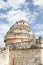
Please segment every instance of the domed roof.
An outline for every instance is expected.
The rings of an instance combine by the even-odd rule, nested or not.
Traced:
[[[5,37],[5,41],[4,39],[5,43],[7,40],[14,39],[19,39],[17,38],[22,39],[20,38],[24,39],[24,38],[28,39],[26,38],[33,39],[34,35],[30,27],[26,21],[25,20],[21,20],[17,22],[10,28],[10,30],[6,33]]]

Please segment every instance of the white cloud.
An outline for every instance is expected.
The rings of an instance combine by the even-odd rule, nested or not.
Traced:
[[[41,30],[43,29],[43,24],[35,24],[34,27],[34,29]]]
[[[1,18],[6,18],[10,24],[14,24],[15,22],[23,19],[27,21],[27,22],[31,24],[34,23],[38,14],[39,13],[33,12],[35,13],[31,14],[30,10],[26,11],[25,10],[21,11],[22,10],[15,10],[13,9],[9,11],[8,10],[7,14],[2,14],[1,12],[0,17]]]
[[[35,11],[34,13],[30,15],[30,24],[35,23],[36,18],[38,15],[37,11],[36,13]]]
[[[7,15],[5,14],[0,13],[0,18],[7,18]]]
[[[43,24],[36,24],[32,27],[37,31],[35,32],[34,33],[36,37],[43,36]]]
[[[7,31],[9,30],[10,26],[6,24],[2,24],[4,23],[0,24],[0,46],[3,47],[4,45],[4,37]]]
[[[9,22],[13,24],[17,21],[24,19],[25,20],[29,23],[30,23],[30,24],[35,22],[36,18],[38,15],[38,13],[34,12],[32,15],[29,9],[28,11],[22,10],[24,11],[18,10],[12,10],[14,9],[10,10],[7,14],[7,18]]]
[[[9,7],[7,1],[6,3],[2,0],[0,0],[0,9],[7,9]]]
[[[4,33],[9,29],[9,25],[5,24],[0,24],[0,32]]]
[[[40,12],[41,14],[43,11],[43,0],[32,0],[34,5],[34,6],[38,6],[34,9]],[[42,13],[41,15],[43,15]]]
[[[22,19],[26,20],[27,21],[28,20],[26,16],[26,12],[24,11],[19,10],[15,11],[16,10],[12,10],[7,13],[7,17],[8,21],[12,23],[13,24],[17,21],[21,20]]]
[[[0,0],[0,8],[4,8],[5,7],[5,3],[4,2]]]
[[[3,8],[1,9],[6,9],[11,7],[15,9],[19,8],[21,4],[25,4],[25,0],[7,0],[7,2],[5,2],[2,0],[0,0],[0,9]]]
[[[15,8],[13,9],[18,8],[18,6],[22,5],[20,4],[25,4],[25,0],[8,0],[8,4],[9,6]]]
[[[12,24],[15,23],[15,21],[21,20],[21,19],[25,19],[26,21],[29,21],[30,23],[34,23],[35,20],[36,18],[36,14],[35,13],[34,14],[31,14],[30,10],[29,10],[29,8],[26,9],[25,11],[21,11],[21,10],[13,10],[19,8],[21,6],[21,4],[24,4],[26,6],[28,3],[26,3],[26,0],[20,0],[20,1],[19,0],[7,0],[7,2],[6,3],[4,1],[1,0],[0,2],[1,3],[1,6],[0,7],[2,7],[2,8],[12,7],[13,9],[7,12],[7,14],[5,15],[4,14],[0,14],[0,18],[7,18],[9,22],[12,22]],[[26,11],[26,10],[28,10]],[[27,12],[27,11],[29,11]]]
[[[38,5],[39,6],[43,6],[43,0],[32,0],[35,6]]]
[[[42,30],[40,31],[35,32],[35,34],[38,38],[38,36],[42,36],[43,35],[43,31]]]

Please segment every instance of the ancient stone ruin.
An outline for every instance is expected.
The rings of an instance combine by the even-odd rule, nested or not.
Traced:
[[[6,34],[4,40],[5,44],[5,48],[1,50],[0,51],[0,64],[3,65],[43,65],[43,39],[39,38],[41,39],[35,39],[35,36],[30,27],[28,23],[29,22],[27,22],[24,20],[19,20],[21,21],[17,21],[10,29]],[[39,42],[40,40],[40,44]]]

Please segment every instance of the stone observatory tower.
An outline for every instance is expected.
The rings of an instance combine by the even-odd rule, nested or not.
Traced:
[[[34,35],[30,27],[26,21],[22,20],[20,21],[15,23],[10,29],[7,33],[5,37],[5,40],[4,40],[6,44],[6,46],[12,44],[19,42],[26,42],[24,41],[28,42],[29,40],[29,42],[34,40]]]
[[[17,22],[10,28],[10,30],[6,33],[4,41],[7,48],[8,46],[9,48],[9,65],[42,65],[41,62],[40,56],[41,52],[41,51],[34,42],[34,35],[28,23],[24,20],[21,20]],[[35,45],[36,45],[36,46],[35,47]]]

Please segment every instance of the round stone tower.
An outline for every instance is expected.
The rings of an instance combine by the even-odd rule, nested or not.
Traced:
[[[12,43],[12,44],[15,43],[19,42],[30,41],[34,40],[34,35],[30,27],[26,21],[24,20],[19,20],[21,21],[17,21],[10,29],[6,34],[5,37],[4,41],[6,46]]]

